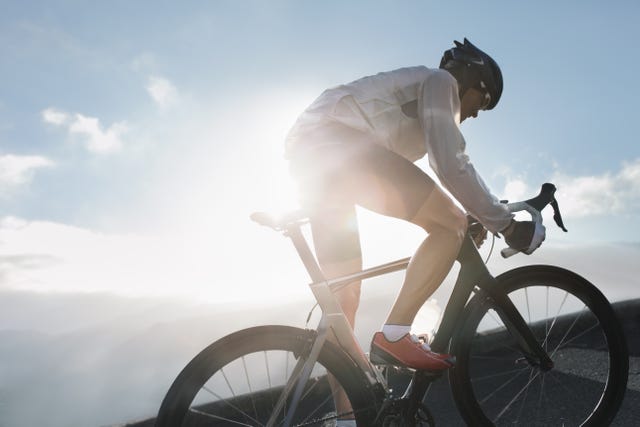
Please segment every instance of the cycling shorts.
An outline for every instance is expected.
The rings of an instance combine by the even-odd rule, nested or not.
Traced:
[[[409,221],[415,216],[435,187],[435,181],[411,161],[368,139],[368,135],[341,125],[334,125],[329,133],[325,128],[322,143],[308,144],[291,157],[291,171],[299,186],[301,204],[309,213],[316,252],[320,261],[334,262],[351,260],[361,255],[355,206],[359,205],[370,210]]]

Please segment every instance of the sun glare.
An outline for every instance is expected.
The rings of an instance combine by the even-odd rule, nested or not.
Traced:
[[[289,177],[288,165],[284,157],[284,140],[287,132],[299,113],[311,102],[312,98],[301,95],[312,91],[278,89],[258,95],[253,94],[251,101],[242,103],[242,110],[231,109],[201,130],[214,145],[223,140],[224,147],[212,148],[211,156],[215,156],[210,168],[197,174],[193,179],[196,183],[189,185],[175,216],[185,218],[175,231],[190,242],[183,245],[188,257],[200,259],[207,280],[195,289],[184,288],[183,292],[195,292],[198,296],[212,301],[233,300],[245,301],[249,300],[264,301],[277,298],[282,295],[304,296],[308,291],[304,289],[308,279],[290,243],[277,233],[259,226],[248,218],[253,211],[284,213],[298,207],[295,185]],[[237,126],[241,119],[251,116],[251,126]],[[201,159],[193,159],[201,164]]]

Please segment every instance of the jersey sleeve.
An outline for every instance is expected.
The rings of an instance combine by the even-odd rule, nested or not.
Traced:
[[[470,214],[476,218],[490,231],[495,233],[507,227],[513,215],[507,209],[490,191],[465,153],[465,141],[459,128],[460,116],[460,103],[457,91],[457,82],[447,71],[434,72],[423,84],[420,111],[430,165],[444,186],[464,207]]]

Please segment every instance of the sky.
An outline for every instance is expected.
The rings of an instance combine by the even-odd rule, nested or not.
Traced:
[[[266,281],[305,277],[286,241],[254,226],[247,218],[253,210],[285,211],[296,206],[296,194],[283,157],[283,138],[296,117],[324,89],[369,74],[411,65],[437,66],[442,52],[466,36],[497,59],[505,77],[505,91],[497,108],[461,125],[472,161],[497,197],[515,200],[535,195],[542,182],[553,181],[570,233],[565,235],[550,226],[548,243],[637,243],[640,239],[637,223],[640,200],[640,149],[632,132],[638,91],[635,78],[638,30],[634,23],[638,6],[632,1],[604,5],[598,2],[539,2],[523,6],[500,1],[480,8],[464,1],[457,7],[429,1],[377,2],[240,1],[188,2],[113,2],[102,4],[78,1],[30,2],[5,1],[0,24],[0,249],[4,287],[48,291],[109,291],[133,294],[178,294],[219,299],[213,281]],[[382,228],[399,226],[362,212],[363,243]],[[395,238],[398,256],[408,256],[423,236],[409,228],[418,240]],[[384,261],[396,256],[365,245],[365,263]],[[428,170],[426,159],[417,164]]]
[[[0,294],[34,296],[40,303],[27,305],[0,319],[0,331],[33,330],[48,334],[69,333],[73,328],[60,319],[48,324],[47,319],[66,310],[42,311],[43,301],[94,295],[138,301],[155,298],[192,303],[228,304],[233,307],[309,297],[306,274],[286,238],[250,222],[249,215],[255,210],[285,211],[296,207],[296,194],[283,157],[283,139],[294,120],[324,89],[374,73],[414,65],[438,66],[442,52],[466,37],[494,57],[501,67],[506,85],[499,106],[461,124],[470,158],[495,195],[516,201],[536,194],[542,182],[556,183],[557,196],[569,233],[560,232],[547,215],[547,241],[534,255],[502,260],[494,253],[489,266],[496,273],[517,265],[542,262],[568,266],[597,283],[613,301],[640,296],[636,290],[640,241],[640,147],[636,134],[640,29],[636,23],[640,5],[634,1],[457,2],[415,1],[127,1],[93,2],[76,0],[38,1],[3,0],[0,15]],[[369,266],[411,255],[425,235],[416,227],[360,210],[365,265]],[[91,311],[83,311],[71,319],[91,325]],[[391,299],[398,287],[371,286]],[[425,158],[417,163],[428,171]],[[447,299],[442,290],[435,298]]]

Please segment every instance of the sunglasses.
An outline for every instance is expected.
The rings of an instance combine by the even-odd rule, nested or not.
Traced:
[[[481,110],[486,110],[489,105],[491,101],[491,97],[488,91],[486,86],[483,81],[480,81],[480,87],[479,89],[483,96],[484,97],[482,107],[481,105]]]

